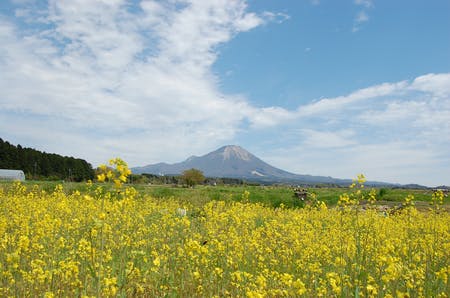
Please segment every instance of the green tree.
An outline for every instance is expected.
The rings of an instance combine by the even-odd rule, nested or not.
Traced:
[[[198,184],[202,183],[205,181],[205,177],[203,174],[203,172],[197,169],[191,168],[193,169],[186,170],[183,172],[181,177],[184,183],[188,185],[189,186],[194,186]]]
[[[94,172],[91,165],[86,161],[81,159],[42,152],[31,148],[26,148],[19,145],[15,146],[0,138],[0,168],[7,169],[22,169],[30,178],[32,174],[34,180],[38,177],[43,178],[62,179],[66,179],[70,177],[71,180],[80,181],[94,178]]]

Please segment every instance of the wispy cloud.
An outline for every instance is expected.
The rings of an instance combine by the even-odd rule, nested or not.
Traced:
[[[362,7],[369,8],[373,6],[373,2],[370,0],[356,0],[353,2],[357,5],[364,6]]]
[[[405,80],[397,83],[385,83],[362,89],[355,91],[348,95],[331,98],[324,98],[312,103],[298,107],[298,112],[300,116],[319,115],[328,112],[338,112],[351,105],[357,104],[361,102],[394,94],[398,92],[401,92],[408,87],[408,83]]]
[[[302,139],[303,139],[302,144],[307,146],[311,148],[322,148],[320,149],[329,148],[341,148],[356,145],[357,143],[354,138],[355,132],[351,130],[329,131],[321,131],[313,129],[301,129],[300,131]]]
[[[211,69],[218,57],[220,45],[227,43],[239,34],[267,24],[286,20],[287,16],[275,12],[258,14],[250,12],[245,1],[149,1],[131,2],[123,0],[105,1],[61,0],[30,8],[28,2],[18,1],[16,17],[0,15],[0,131],[3,139],[44,150],[83,157],[96,164],[105,161],[113,155],[119,155],[134,165],[163,161],[178,161],[190,155],[204,153],[221,145],[239,140],[239,135],[262,135],[262,143],[271,145],[260,150],[261,156],[276,165],[294,172],[348,177],[349,172],[356,174],[363,171],[372,179],[387,179],[395,182],[395,176],[409,171],[408,177],[420,177],[429,184],[448,183],[450,160],[450,73],[427,74],[410,80],[382,83],[339,96],[324,98],[289,109],[278,106],[255,106],[240,94],[225,94],[219,91],[219,79]],[[372,8],[373,2],[357,1],[362,10]],[[429,169],[429,181],[423,179],[424,165]]]
[[[290,19],[290,17],[288,14],[282,13],[275,13],[267,11],[266,11],[261,15],[268,21],[272,22],[281,23]]]
[[[128,148],[130,163],[151,162],[151,156],[160,156],[164,152],[173,154],[169,158],[175,159],[206,147],[212,148],[233,137],[245,118],[255,127],[272,125],[278,122],[284,112],[279,108],[256,108],[249,105],[243,97],[221,94],[216,86],[217,78],[210,70],[217,57],[217,46],[231,40],[235,35],[269,22],[280,22],[289,18],[285,14],[266,12],[259,15],[248,11],[246,1],[141,1],[137,3],[122,0],[106,1],[63,0],[50,2],[39,11],[31,11],[26,5],[17,7],[16,17],[32,23],[25,30],[19,27],[8,18],[0,16],[0,67],[1,111],[2,117],[14,113],[15,120],[28,129],[19,130],[16,139],[28,139],[32,143],[48,148],[45,144],[53,144],[54,135],[63,135],[85,144],[96,144],[97,152],[82,151],[82,156],[96,162],[104,160],[108,151],[119,152],[122,147]],[[65,147],[61,153],[72,154],[71,148]],[[33,130],[39,122],[42,129],[40,133]]]
[[[298,107],[295,118],[288,127],[283,127],[284,136],[291,145],[280,149],[264,158],[281,167],[295,172],[330,175],[340,177],[348,177],[349,172],[355,174],[363,172],[372,179],[403,183],[421,182],[429,185],[448,184],[450,175],[450,156],[447,148],[450,148],[450,73],[423,75],[412,80],[381,84],[355,91],[347,95],[331,98],[326,98]],[[317,169],[328,169],[324,172],[318,172]]]
[[[362,7],[362,11],[361,9],[355,16],[353,25],[352,32],[356,32],[360,30],[363,23],[368,22],[369,20],[368,10],[373,7],[373,2],[370,0],[355,0],[354,2],[356,6]]]
[[[357,15],[355,19],[355,22],[361,24],[359,23],[366,22],[369,20],[369,17],[365,11],[360,11]]]

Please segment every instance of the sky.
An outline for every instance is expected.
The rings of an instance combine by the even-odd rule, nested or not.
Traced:
[[[160,162],[179,162],[192,155],[200,156],[228,144],[239,145],[274,166],[294,173],[351,178],[362,172],[370,180],[405,184],[416,183],[431,186],[450,185],[450,1],[312,0],[186,0],[1,0],[0,5],[0,137],[11,143],[44,151],[82,158],[96,166],[118,155],[134,167]]]

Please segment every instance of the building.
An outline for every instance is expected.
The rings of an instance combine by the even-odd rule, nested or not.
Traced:
[[[25,179],[25,175],[23,171],[21,170],[14,170],[4,169],[0,169],[0,180],[15,180],[24,181]]]

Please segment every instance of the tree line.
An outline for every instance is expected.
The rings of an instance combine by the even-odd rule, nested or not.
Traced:
[[[145,174],[132,174],[129,178],[131,183],[142,184],[154,184],[161,185],[159,184],[182,185],[187,185],[189,186],[197,184],[214,185],[243,185],[249,183],[241,179],[235,178],[226,178],[204,177],[202,172],[199,173],[191,170],[199,171],[195,169],[191,169],[182,173],[181,175],[163,175],[165,176],[143,173]],[[194,175],[194,181],[192,178]]]
[[[72,181],[82,181],[94,178],[94,171],[91,165],[86,160],[43,152],[30,148],[23,147],[20,145],[15,146],[0,138],[0,169],[11,169],[22,170],[25,174],[27,179],[63,180]]]

